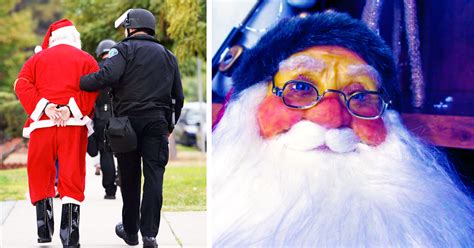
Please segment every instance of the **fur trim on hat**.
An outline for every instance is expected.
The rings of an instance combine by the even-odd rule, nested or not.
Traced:
[[[398,94],[398,88],[396,68],[392,53],[381,37],[367,27],[362,21],[351,18],[348,14],[332,12],[317,13],[306,17],[295,17],[283,19],[263,36],[255,46],[244,53],[232,76],[234,83],[234,95],[238,94],[243,90],[255,84],[272,78],[278,70],[280,62],[293,54],[314,46],[323,46],[327,45],[344,47],[356,53],[379,72],[382,80],[381,89],[390,99],[395,99]]]

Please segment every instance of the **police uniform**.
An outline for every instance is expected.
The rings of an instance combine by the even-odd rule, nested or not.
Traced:
[[[81,89],[88,91],[94,91],[108,87],[112,87],[114,98],[114,112],[116,116],[128,116],[132,126],[137,136],[138,148],[132,152],[117,154],[118,164],[121,177],[121,188],[123,200],[123,209],[122,213],[123,227],[128,234],[136,234],[140,229],[142,236],[156,237],[160,221],[160,214],[162,203],[162,193],[163,177],[168,158],[168,135],[174,130],[171,122],[172,110],[172,98],[177,101],[173,108],[177,120],[179,118],[184,99],[177,60],[174,55],[160,44],[153,36],[145,34],[137,34],[123,40],[109,51],[109,58],[105,60],[103,67],[99,72],[82,77],[80,83]],[[143,159],[144,186],[140,213],[141,167],[141,159]]]

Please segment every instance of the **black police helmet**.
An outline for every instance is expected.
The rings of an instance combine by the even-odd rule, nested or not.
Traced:
[[[144,9],[131,9],[127,16],[127,17],[122,24],[125,28],[130,29],[128,28],[141,29],[151,29],[154,33],[155,31],[155,27],[156,23],[154,15],[149,11]]]
[[[98,57],[104,53],[108,52],[112,47],[116,45],[116,42],[110,39],[104,39],[106,40],[102,40],[98,45],[96,49],[96,56]]]

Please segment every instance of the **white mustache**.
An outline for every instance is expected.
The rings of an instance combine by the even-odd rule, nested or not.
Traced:
[[[292,128],[285,133],[281,134],[278,138],[282,144],[291,149],[303,151],[307,151],[312,150],[326,146],[333,152],[342,153],[350,152],[355,150],[360,142],[360,140],[351,128],[327,129],[311,121],[303,120],[292,126]]]

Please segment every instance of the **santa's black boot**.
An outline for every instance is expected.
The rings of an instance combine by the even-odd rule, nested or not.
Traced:
[[[80,247],[79,240],[79,230],[80,210],[80,206],[72,203],[63,204],[62,208],[62,212],[60,230],[60,236],[63,247],[73,248]]]
[[[47,198],[36,202],[35,206],[36,206],[37,223],[38,239],[38,243],[42,243],[51,242],[54,231],[54,227],[53,204],[53,198]]]

